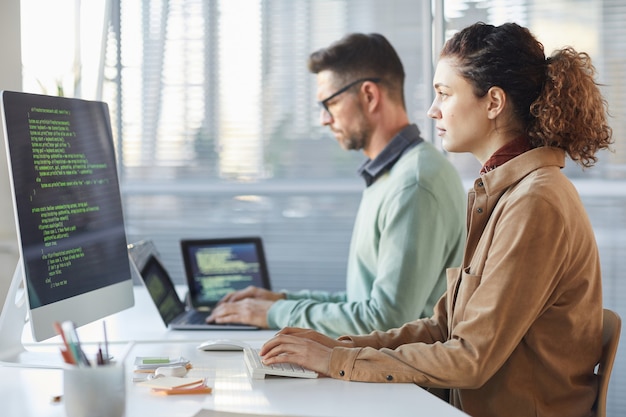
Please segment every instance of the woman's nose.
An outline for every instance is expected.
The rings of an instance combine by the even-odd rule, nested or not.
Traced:
[[[439,109],[436,105],[435,102],[433,102],[427,112],[427,116],[430,118],[435,119],[437,119],[441,117],[441,114]]]

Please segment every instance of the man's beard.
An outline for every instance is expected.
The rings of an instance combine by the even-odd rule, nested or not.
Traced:
[[[357,130],[350,133],[347,136],[340,140],[340,144],[343,149],[348,150],[360,150],[364,149],[370,138],[372,133],[371,127],[369,123],[362,113],[358,115],[359,121]]]

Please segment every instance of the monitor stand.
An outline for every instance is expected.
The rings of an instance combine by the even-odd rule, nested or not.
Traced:
[[[47,351],[37,351],[27,350],[22,341],[22,336],[24,328],[28,321],[27,299],[24,286],[22,263],[19,259],[0,314],[0,365],[9,366],[44,368],[62,368],[63,362],[60,353],[52,348]]]

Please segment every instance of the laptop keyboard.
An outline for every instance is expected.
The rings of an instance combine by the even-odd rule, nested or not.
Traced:
[[[208,312],[194,311],[190,311],[181,321],[182,324],[204,324],[206,319],[206,318],[209,314]]]
[[[263,379],[268,375],[303,378],[318,378],[318,373],[295,364],[291,364],[287,363],[267,365],[263,364],[257,350],[250,348],[244,348],[244,359],[249,374],[252,379]]]

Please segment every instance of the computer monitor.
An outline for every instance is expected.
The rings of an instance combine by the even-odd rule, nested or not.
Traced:
[[[0,319],[0,360],[12,362],[25,350],[21,340],[25,322],[29,323],[34,340],[38,342],[55,336],[54,322],[72,321],[79,327],[130,307],[134,304],[132,283],[113,139],[107,104],[101,102],[7,91],[1,91],[1,112],[18,239],[20,257],[10,285],[1,287],[8,288]],[[23,284],[23,296],[15,301]]]

